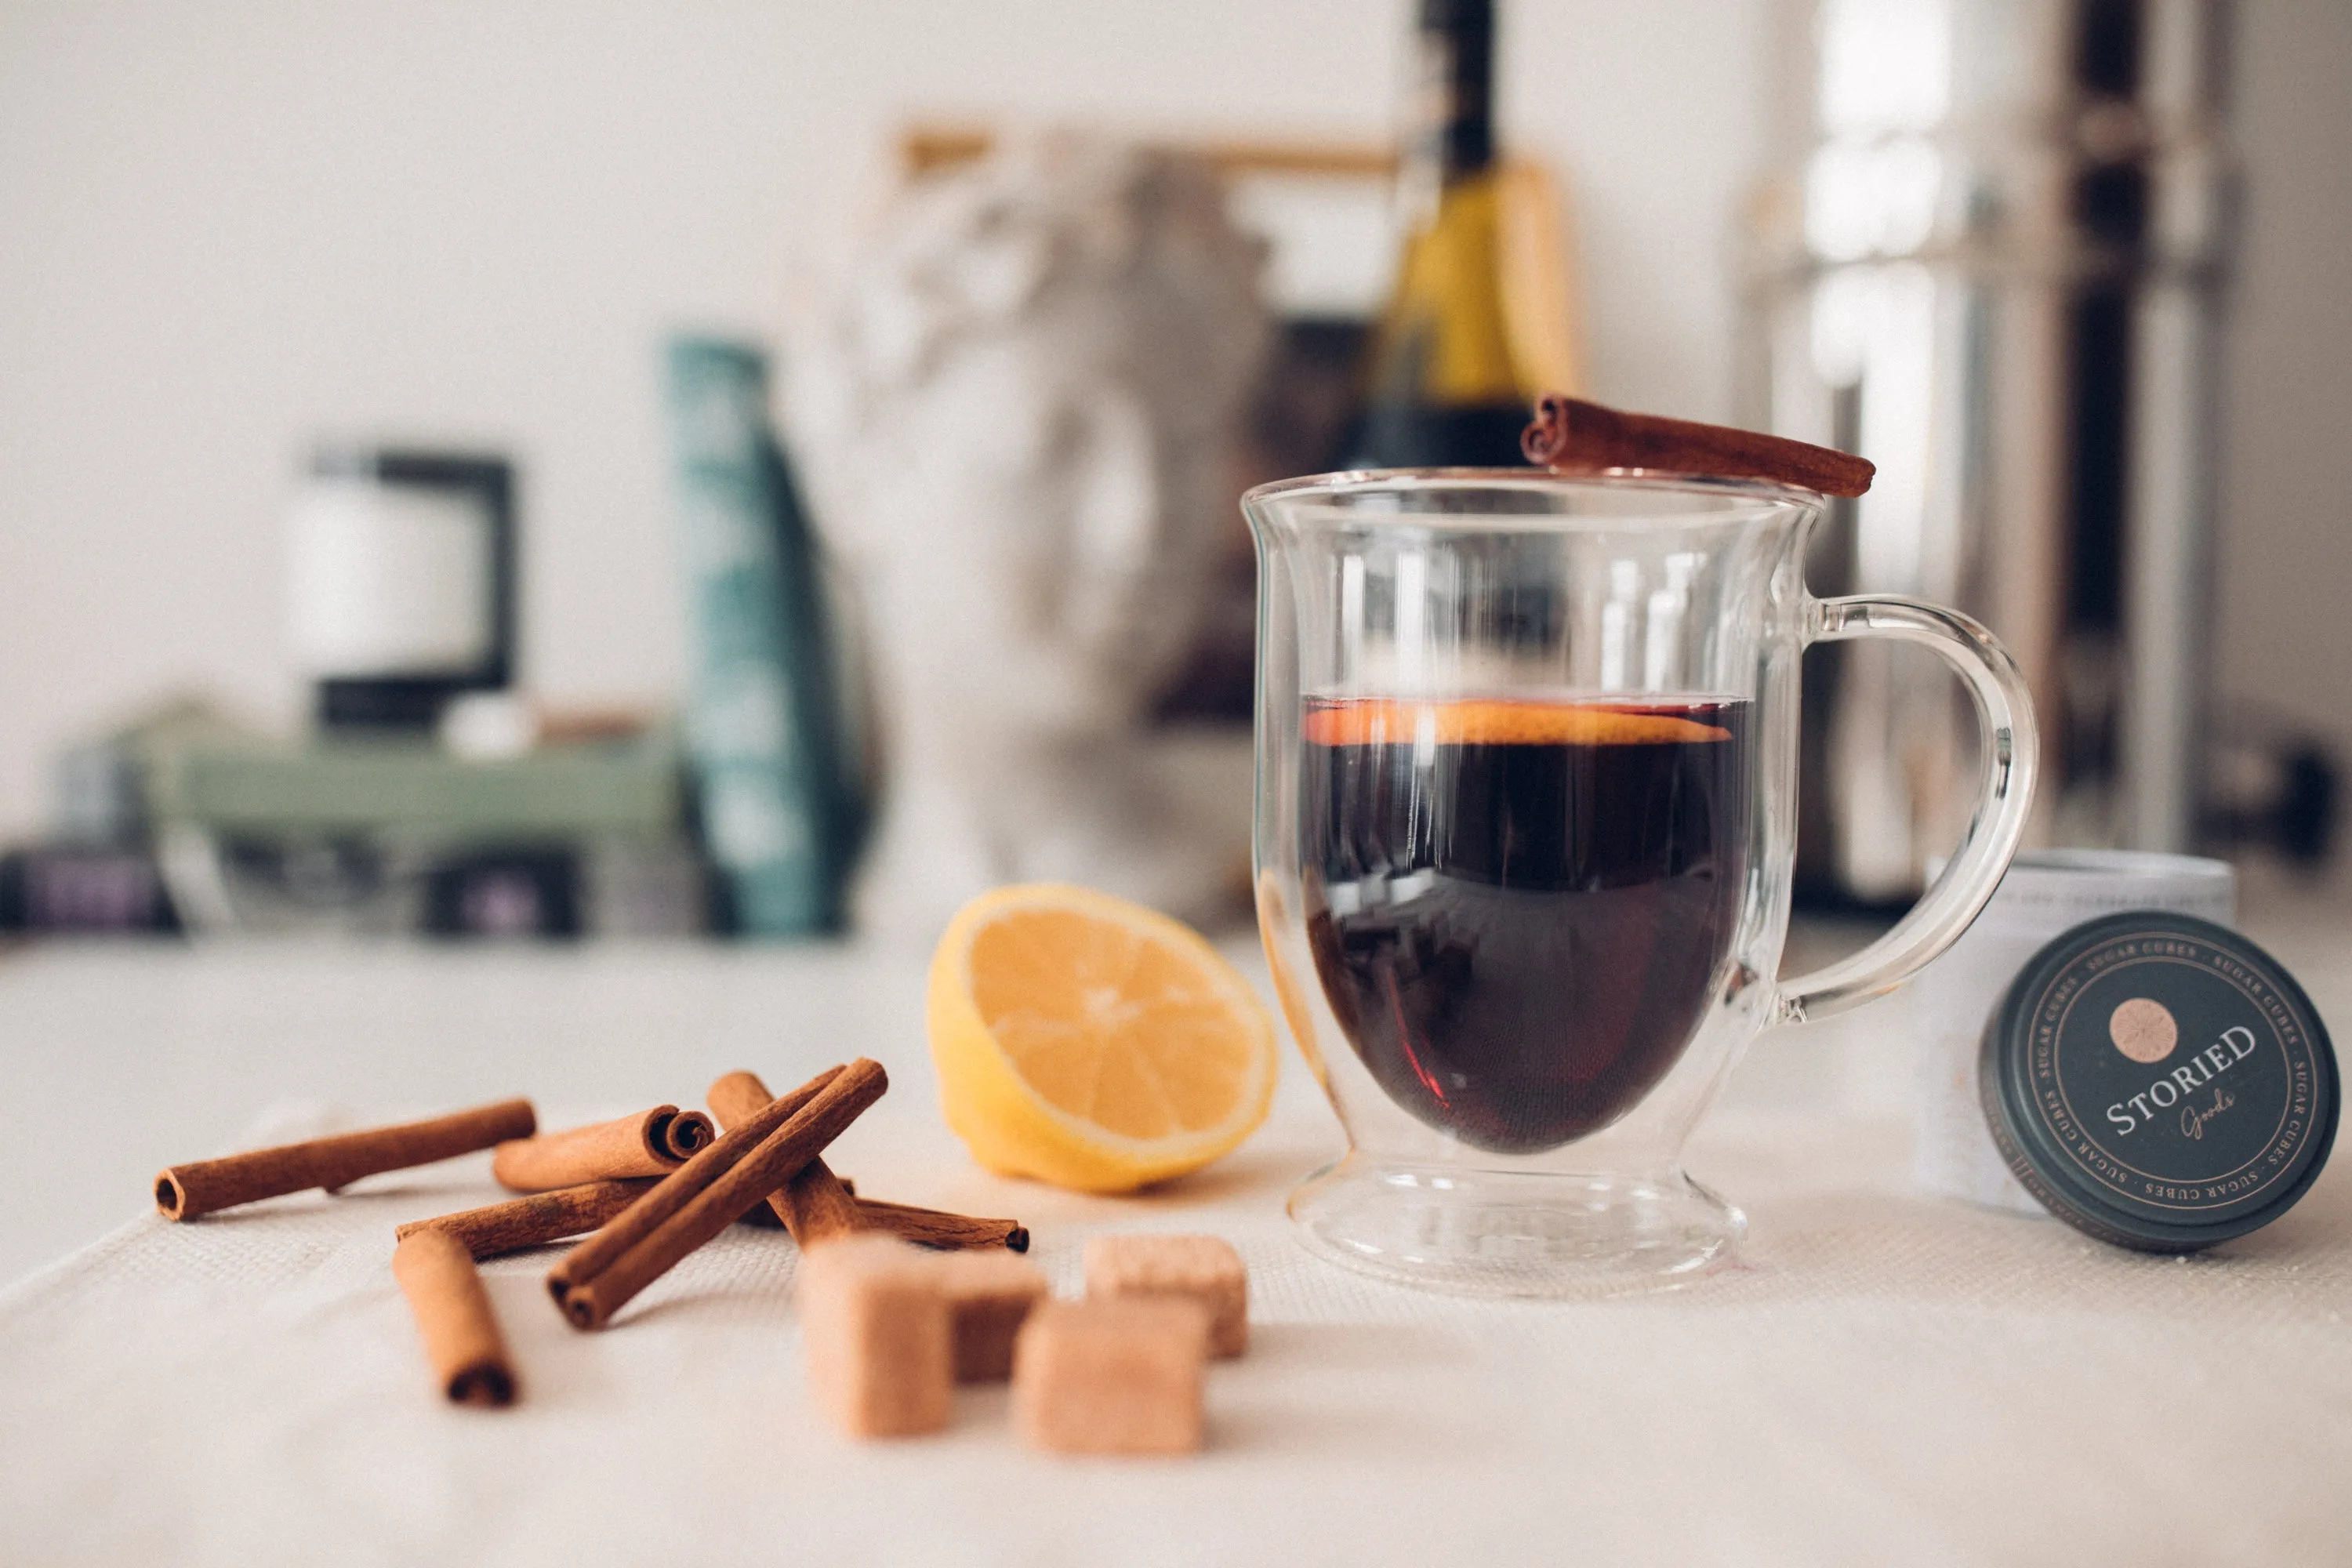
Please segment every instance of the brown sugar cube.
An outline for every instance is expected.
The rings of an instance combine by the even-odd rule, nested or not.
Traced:
[[[935,1431],[948,1425],[954,1370],[950,1310],[933,1259],[896,1238],[867,1235],[835,1239],[808,1249],[802,1258],[799,1289],[810,1384],[817,1402],[843,1431],[856,1437],[894,1436]]]
[[[1031,1311],[1047,1294],[1046,1279],[1035,1266],[1014,1254],[1000,1251],[943,1253],[929,1259],[949,1304],[953,1339],[955,1374],[959,1382],[1003,1382],[1012,1374],[1014,1338]]]
[[[1197,1300],[1211,1312],[1211,1352],[1221,1358],[1242,1355],[1247,1344],[1246,1271],[1238,1255],[1227,1241],[1212,1236],[1132,1234],[1093,1237],[1085,1248],[1084,1268],[1087,1298],[1171,1295]]]
[[[1071,1454],[1170,1454],[1193,1451],[1202,1445],[1202,1394],[1210,1315],[1197,1301],[1174,1296],[1040,1302],[1030,1313],[1015,1341],[1012,1398],[1014,1425],[1024,1440],[1034,1447]]]

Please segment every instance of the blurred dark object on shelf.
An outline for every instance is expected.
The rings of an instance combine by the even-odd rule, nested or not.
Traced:
[[[1790,107],[1782,170],[1758,189],[1748,216],[1747,419],[1771,431],[1857,452],[1879,466],[1870,495],[1832,505],[1808,566],[1814,593],[1906,592],[1968,611],[2002,637],[2032,680],[2048,767],[2029,843],[2183,852],[2198,847],[2210,781],[2209,615],[2221,308],[2237,239],[2238,173],[2224,125],[2229,7],[2216,0],[1959,0],[1920,5],[1874,0],[1783,0],[1781,102]],[[1898,650],[1825,647],[1806,659],[1800,894],[1814,906],[1906,903],[1961,833],[1976,742],[1963,699],[1945,673]]]
[[[142,849],[84,844],[50,844],[0,854],[0,931],[37,935],[151,935],[177,933],[181,926],[152,857]]]
[[[176,934],[184,929],[157,859],[149,785],[160,752],[173,745],[241,732],[236,722],[202,699],[187,696],[163,702],[111,731],[68,747],[52,768],[49,832],[39,839],[0,855],[0,931],[30,936]]]
[[[667,939],[702,935],[712,929],[711,879],[697,855],[683,842],[662,846],[601,841],[433,847],[353,837],[283,838],[183,836],[169,843],[165,856],[175,885],[189,889],[199,935],[246,933],[296,935]]]
[[[823,551],[770,418],[767,357],[749,343],[680,337],[667,350],[667,382],[677,513],[694,647],[686,719],[702,842],[722,880],[726,931],[745,937],[822,936],[837,932],[845,923],[846,886],[865,837],[868,776],[851,697],[856,664],[841,644],[842,611],[831,591]]]
[[[576,856],[568,849],[509,849],[462,852],[442,861],[425,875],[421,931],[431,936],[492,938],[574,938],[583,933],[581,878]]]
[[[300,668],[316,683],[316,721],[327,731],[417,731],[433,729],[451,700],[462,692],[504,689],[516,676],[517,528],[514,468],[502,456],[328,445],[318,451],[292,510],[289,556],[291,639]]]
[[[1280,477],[1324,471],[1335,459],[1360,399],[1359,381],[1362,358],[1372,327],[1365,317],[1288,316],[1280,321],[1276,349],[1269,363],[1254,412],[1252,430],[1256,445],[1256,466]]]
[[[1279,321],[1265,376],[1252,410],[1250,472],[1265,479],[1324,471],[1336,463],[1339,447],[1358,406],[1360,363],[1371,328],[1368,318],[1294,317]],[[1155,706],[1154,717],[1162,722],[1191,721],[1248,725],[1254,702],[1256,563],[1251,541],[1236,506],[1234,525],[1223,542],[1192,650]]]
[[[2269,848],[2295,868],[2310,873],[2324,865],[2334,847],[2341,803],[2342,763],[2324,742],[2284,721],[2267,721],[2241,704],[2220,723],[2208,770],[2201,826],[2206,842],[2225,850],[2246,845]]]

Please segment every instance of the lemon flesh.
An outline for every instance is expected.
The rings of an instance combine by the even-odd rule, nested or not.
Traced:
[[[929,1035],[946,1120],[984,1167],[1091,1193],[1120,1193],[1201,1168],[1236,1146],[1265,1120],[1275,1083],[1276,1053],[1271,1019],[1245,980],[1194,931],[1157,912],[1099,892],[1057,883],[1001,888],[969,903],[950,924],[932,958],[928,997]]]

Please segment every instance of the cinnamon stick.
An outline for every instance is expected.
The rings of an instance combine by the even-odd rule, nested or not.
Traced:
[[[1858,497],[1869,489],[1875,466],[1857,456],[1760,433],[1655,416],[1624,413],[1554,393],[1542,397],[1521,442],[1529,461],[1562,473],[1582,473],[1613,469],[1642,469],[1664,473],[1760,479],[1799,486],[1835,497]]]
[[[877,1231],[934,1249],[953,1250],[1005,1247],[1019,1253],[1028,1250],[1031,1234],[1018,1220],[981,1217],[908,1205],[857,1198],[857,1231]],[[782,1194],[772,1194],[769,1204],[756,1205],[740,1217],[739,1223],[772,1229],[782,1228],[784,1223],[775,1209],[790,1204]],[[842,1189],[855,1198],[854,1184],[847,1177],[839,1177]]]
[[[878,1063],[860,1058],[845,1068],[730,1169],[710,1183],[673,1215],[583,1283],[574,1283],[562,1298],[566,1316],[579,1329],[599,1328],[637,1293],[800,1171],[887,1089],[887,1074]],[[663,1188],[682,1182],[696,1161],[663,1182]],[[657,1188],[637,1205],[649,1205],[663,1190]],[[756,1117],[737,1131],[760,1125]]]
[[[798,1244],[804,1246],[858,1229],[857,1208],[846,1187],[820,1159],[811,1161],[787,1185],[768,1195],[766,1204]],[[772,1100],[764,1083],[750,1071],[737,1070],[717,1079],[706,1093],[706,1102],[721,1128],[732,1127],[749,1118]]]
[[[828,1168],[814,1159],[794,1174],[785,1186],[768,1196],[783,1198],[786,1207],[786,1227],[795,1242],[803,1247],[850,1235],[861,1228],[859,1205]]]
[[[667,1174],[712,1141],[711,1121],[698,1111],[682,1111],[675,1105],[661,1105],[632,1116],[499,1143],[494,1155],[492,1173],[500,1184],[520,1192],[539,1192],[596,1181]]]
[[[861,1228],[881,1231],[925,1247],[944,1250],[962,1250],[1003,1247],[1018,1253],[1029,1250],[1030,1233],[1016,1220],[973,1217],[938,1210],[862,1198],[856,1200]]]
[[[397,1226],[396,1238],[404,1240],[415,1232],[428,1228],[440,1229],[457,1237],[477,1260],[594,1231],[624,1210],[656,1184],[652,1177],[593,1182]]]
[[[772,1229],[782,1229],[784,1222],[774,1207],[772,1194],[770,1203],[754,1205],[737,1223],[758,1228]],[[836,1176],[844,1191],[855,1197],[856,1190],[854,1180],[845,1176]]]
[[[924,1246],[944,1250],[1005,1247],[1021,1253],[1029,1247],[1029,1232],[1015,1220],[979,1218],[933,1209],[856,1198],[851,1181],[834,1175],[822,1160],[814,1160],[787,1187],[769,1195],[767,1209],[803,1246],[855,1229],[879,1230]],[[766,1086],[754,1073],[740,1070],[727,1074],[711,1085],[705,1100],[722,1127],[733,1125],[768,1101]],[[853,1216],[844,1216],[822,1189],[826,1182],[838,1188],[843,1197],[853,1200]]]
[[[845,1069],[835,1066],[766,1105],[656,1184],[630,1206],[568,1254],[547,1276],[547,1287],[560,1306],[571,1289],[595,1276],[684,1208],[692,1199],[731,1169]]]
[[[427,1226],[397,1243],[392,1269],[409,1303],[429,1361],[447,1399],[454,1403],[501,1406],[512,1403],[517,1386],[511,1363],[472,1256],[455,1234]]]
[[[531,1135],[536,1117],[529,1100],[516,1099],[425,1121],[321,1138],[166,1168],[154,1180],[154,1196],[159,1210],[167,1219],[184,1221],[231,1206],[316,1187],[336,1189],[371,1174],[425,1164]]]

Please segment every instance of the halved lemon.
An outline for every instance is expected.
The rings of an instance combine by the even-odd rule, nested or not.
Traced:
[[[1154,910],[1068,884],[1032,884],[998,889],[967,904],[951,921],[931,959],[927,1024],[946,1120],[983,1167],[1093,1193],[1124,1192],[1201,1168],[1235,1147],[1265,1120],[1276,1076],[1276,1050],[1271,1019],[1245,980],[1193,930]]]

